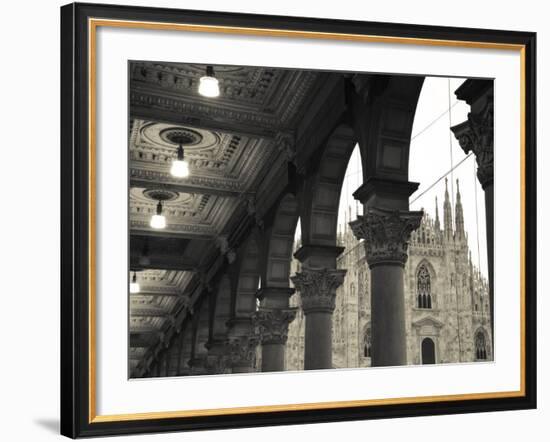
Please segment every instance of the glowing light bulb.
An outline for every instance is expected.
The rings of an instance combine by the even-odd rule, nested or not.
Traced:
[[[188,163],[184,158],[184,152],[181,144],[178,149],[177,159],[173,160],[171,169],[170,173],[174,176],[179,178],[183,178],[189,176],[189,167]]]
[[[206,97],[218,97],[220,94],[219,83],[218,79],[215,78],[213,68],[212,66],[207,66],[206,75],[200,78],[199,84],[199,88],[198,90],[200,94]]]
[[[151,227],[157,229],[162,229],[166,227],[166,219],[164,215],[162,215],[162,204],[160,200],[157,205],[156,214],[151,217],[150,224]]]
[[[153,215],[150,222],[150,226],[153,228],[158,229],[162,229],[166,227],[166,221],[165,216],[161,215]]]
[[[138,282],[137,284],[137,280],[136,273],[134,272],[131,283],[130,284],[130,292],[131,294],[135,294],[140,292],[140,286]]]

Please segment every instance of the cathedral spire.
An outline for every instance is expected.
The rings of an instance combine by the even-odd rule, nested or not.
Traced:
[[[438,200],[436,195],[435,200],[435,226],[436,232],[439,232],[440,230],[440,223],[438,205]]]
[[[461,201],[461,197],[459,184],[459,180],[457,178],[456,183],[457,187],[457,191],[455,209],[455,214],[456,234],[457,238],[461,239],[465,239],[464,223],[463,210]]]
[[[448,239],[452,238],[452,216],[451,205],[449,197],[448,187],[447,185],[449,180],[445,177],[445,189],[443,209],[444,225],[444,236]]]

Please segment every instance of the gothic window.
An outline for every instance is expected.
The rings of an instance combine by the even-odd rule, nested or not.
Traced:
[[[365,332],[364,345],[364,357],[371,357],[371,330],[370,325],[368,325]]]
[[[487,356],[486,341],[484,332],[480,330],[476,334],[475,339],[475,343],[476,359],[481,360],[486,360]]]
[[[422,264],[419,268],[417,274],[417,308],[430,309],[432,308],[431,285],[431,277],[429,272],[425,264]]]

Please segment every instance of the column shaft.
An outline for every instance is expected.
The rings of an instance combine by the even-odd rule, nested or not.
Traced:
[[[332,314],[335,308],[336,289],[342,284],[346,273],[345,269],[330,269],[324,268],[318,269],[302,267],[302,271],[291,278],[301,296],[301,303],[305,318],[305,344],[304,369],[308,370],[315,369],[332,369]]]
[[[486,223],[487,247],[489,282],[489,300],[490,304],[489,308],[490,312],[491,339],[491,343],[493,343],[494,337],[494,285],[493,280],[494,258],[494,218],[493,214],[494,208],[494,197],[493,182],[484,187],[485,195]]]
[[[494,286],[493,282],[494,256],[493,246],[494,224],[493,225],[494,193],[493,181],[494,177],[494,122],[493,118],[494,98],[493,80],[478,80],[468,79],[454,92],[458,99],[466,101],[470,107],[471,111],[464,122],[450,128],[454,134],[465,154],[474,153],[477,165],[477,177],[485,193],[486,223],[489,288],[491,343],[494,349]]]
[[[264,372],[280,371],[284,371],[285,367],[285,345],[280,343],[271,343],[273,344],[263,343],[262,346],[262,361],[261,371]]]
[[[332,368],[332,312],[310,312],[306,315],[305,326],[305,345],[304,370],[319,369],[323,369]]]
[[[423,215],[423,211],[410,211],[369,207],[364,217],[359,215],[357,220],[349,223],[357,239],[364,239],[367,261],[371,270],[371,339],[372,351],[371,362],[372,366],[395,366],[407,364],[407,353],[405,319],[404,278],[404,266],[408,258],[407,251],[411,232],[419,227]]]
[[[259,309],[254,315],[253,320],[262,345],[261,349],[262,353],[262,371],[284,371],[285,367],[285,347],[288,336],[288,324],[294,320],[296,313],[296,308],[288,308],[288,299],[295,289],[285,288],[277,288],[263,289],[260,293],[261,304]]]
[[[372,366],[388,366],[405,365],[407,361],[405,320],[403,267],[395,265],[376,266],[371,269],[371,359]]]

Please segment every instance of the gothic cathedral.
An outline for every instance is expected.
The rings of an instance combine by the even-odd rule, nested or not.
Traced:
[[[409,364],[430,364],[485,361],[492,360],[490,326],[489,293],[488,281],[473,264],[465,230],[460,190],[457,184],[454,224],[446,181],[443,209],[443,227],[440,223],[436,197],[436,213],[435,220],[425,214],[419,228],[412,233],[408,251],[409,257],[404,271],[407,340],[407,356]],[[340,244],[345,247],[345,251],[338,259],[338,267],[348,270],[343,284],[337,289],[336,306],[333,316],[332,343],[334,368],[369,367],[371,362],[370,325],[371,316],[370,299],[370,272],[365,257],[365,246],[357,240],[346,222],[346,227],[339,235]],[[302,370],[304,366],[304,341],[305,319],[302,309],[298,309],[297,318],[290,324],[286,352],[286,370]],[[290,305],[299,306],[300,301],[299,294],[293,294]],[[299,268],[299,261],[293,260],[293,272]]]

